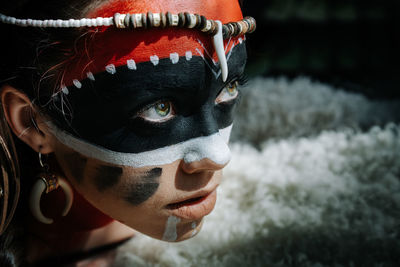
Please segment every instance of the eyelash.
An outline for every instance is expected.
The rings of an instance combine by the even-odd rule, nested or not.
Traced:
[[[135,117],[140,118],[151,123],[160,124],[170,120],[174,118],[176,114],[175,108],[173,102],[169,100],[161,100],[147,106],[137,113]],[[216,105],[227,103],[232,101],[238,98],[239,93],[238,88],[240,86],[244,86],[248,80],[246,74],[241,74],[240,76],[225,85],[218,94],[215,101]],[[235,86],[236,93],[233,95],[228,91],[227,91],[230,86]],[[222,95],[225,91],[229,95],[227,99],[223,99],[219,101],[217,100],[221,96],[222,99]],[[168,109],[166,111],[161,111],[159,107]],[[158,110],[155,109],[158,108]]]

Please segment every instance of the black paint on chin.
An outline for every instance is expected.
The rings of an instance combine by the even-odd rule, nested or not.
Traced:
[[[162,168],[154,168],[144,173],[139,177],[137,182],[130,184],[126,185],[124,196],[125,201],[133,205],[138,205],[144,202],[154,195],[157,190],[159,186],[159,179],[162,174]]]
[[[119,183],[119,181],[124,170],[120,167],[102,165],[97,167],[96,166],[95,173],[93,180],[94,182],[98,191],[103,192]]]

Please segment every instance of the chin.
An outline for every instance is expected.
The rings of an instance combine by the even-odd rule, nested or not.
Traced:
[[[177,229],[177,233],[176,238],[168,238],[168,235],[164,234],[168,231],[167,227],[161,240],[168,242],[179,242],[187,240],[197,235],[200,231],[202,227],[203,223],[203,219],[200,219],[200,220],[192,222],[184,223],[183,224],[178,226]]]

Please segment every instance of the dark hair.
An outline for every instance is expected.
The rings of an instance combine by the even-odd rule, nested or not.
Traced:
[[[0,23],[0,30],[3,42],[0,54],[0,87],[7,84],[23,92],[31,99],[34,106],[41,111],[45,111],[46,107],[59,81],[62,69],[62,63],[69,59],[74,52],[74,41],[83,34],[84,29],[57,29],[22,27]],[[22,222],[26,209],[25,205],[28,201],[24,201],[29,191],[29,178],[34,175],[37,164],[36,153],[13,135],[20,165],[21,174],[22,180],[20,199],[15,216],[9,227],[0,237],[0,266],[26,266],[27,264],[24,259],[25,246]],[[64,19],[84,17],[86,13],[94,7],[109,0],[93,0],[88,2],[79,0],[58,1],[50,0],[20,0],[16,1],[5,1],[0,4],[0,13],[19,18],[44,19]],[[1,111],[0,116],[3,116]]]

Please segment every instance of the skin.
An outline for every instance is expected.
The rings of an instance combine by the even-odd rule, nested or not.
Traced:
[[[84,180],[78,180],[71,176],[70,182],[77,191],[85,195],[86,199],[93,205],[100,208],[102,212],[109,215],[136,230],[158,239],[162,239],[165,228],[166,221],[171,214],[166,205],[175,202],[179,199],[189,197],[201,190],[214,191],[220,183],[223,165],[218,165],[210,161],[205,161],[201,163],[187,164],[180,160],[167,165],[147,168],[135,168],[124,166],[112,166],[94,159],[87,159],[76,167],[84,172],[79,176],[84,176]],[[56,157],[67,178],[71,175],[71,157],[74,153],[54,139]],[[201,220],[192,221],[182,219],[177,228],[178,236],[177,242],[189,238],[194,230],[199,231],[201,227]],[[191,228],[193,222],[197,225],[195,229]],[[109,182],[110,178],[114,180],[113,184]],[[100,169],[105,174],[99,174]]]

